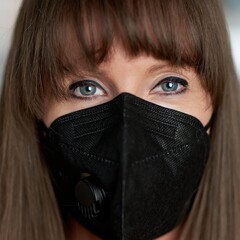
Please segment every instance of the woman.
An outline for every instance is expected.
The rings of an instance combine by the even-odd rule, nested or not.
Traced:
[[[0,134],[1,170],[0,239],[50,239],[77,239],[81,240],[94,239],[157,239],[162,240],[189,239],[214,240],[237,239],[239,218],[239,136],[239,87],[233,66],[222,8],[218,0],[198,0],[104,1],[49,0],[35,1],[24,0],[18,16],[5,74],[1,97]]]

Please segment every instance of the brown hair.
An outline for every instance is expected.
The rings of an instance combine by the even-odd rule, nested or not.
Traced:
[[[6,68],[0,104],[0,239],[35,240],[39,239],[58,240],[65,239],[64,228],[52,189],[44,159],[41,155],[38,133],[38,120],[42,113],[42,105],[47,85],[56,97],[63,97],[62,80],[66,74],[76,74],[80,67],[95,67],[108,57],[115,41],[121,44],[131,57],[144,53],[178,66],[191,66],[202,76],[204,88],[211,94],[214,111],[214,117],[211,128],[211,152],[201,184],[191,212],[184,226],[183,239],[202,240],[215,240],[236,239],[240,235],[239,224],[240,207],[239,184],[240,129],[239,86],[233,66],[222,8],[218,0],[120,0],[23,0],[16,24],[13,40]]]

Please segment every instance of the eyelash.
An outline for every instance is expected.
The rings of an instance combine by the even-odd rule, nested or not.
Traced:
[[[159,81],[151,90],[152,92],[153,90],[153,94],[166,95],[164,96],[180,94],[184,93],[187,89],[188,87],[188,83],[186,80],[179,77],[171,76],[169,76]],[[93,94],[100,90],[103,94],[99,95],[101,96],[107,95],[106,94],[106,92],[101,85],[97,82],[93,80],[80,80],[80,81],[73,83],[69,86],[70,95],[75,98],[83,100],[91,100],[96,98],[100,96],[98,95],[81,96],[77,96],[77,92],[76,94],[77,89],[85,86],[88,87],[95,87],[96,89],[94,93]],[[162,89],[164,83],[165,84],[170,84],[169,87],[173,86],[172,84],[177,84],[177,88],[181,87],[180,88],[180,89],[172,91],[169,88],[169,91],[163,91],[163,88],[161,93],[154,91],[159,85]]]

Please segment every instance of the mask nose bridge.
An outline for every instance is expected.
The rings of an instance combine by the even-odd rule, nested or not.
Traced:
[[[118,229],[121,230],[121,238],[116,240],[129,240],[128,236],[128,232],[127,227],[128,229],[129,225],[127,221],[128,215],[127,209],[130,207],[125,204],[128,202],[129,198],[128,194],[129,186],[128,186],[130,178],[133,161],[131,152],[133,148],[137,147],[136,142],[136,137],[140,137],[142,135],[135,134],[139,132],[137,129],[139,124],[134,122],[141,116],[136,113],[140,113],[140,109],[136,109],[142,107],[137,104],[135,96],[126,93],[121,96],[121,102],[118,107],[119,107],[119,112],[121,124],[120,125],[120,132],[119,136],[120,136],[119,142],[120,144],[119,148],[120,152],[119,161],[120,166],[119,167],[119,174],[118,172],[119,179],[118,183],[117,192],[115,199],[120,196],[121,200],[118,198],[121,202],[120,212],[118,212],[119,219],[119,223],[116,225],[119,225]]]
[[[121,169],[122,189],[122,202],[121,221],[121,226],[122,236],[122,240],[125,240],[125,206],[126,186],[127,182],[126,184],[128,173],[127,175],[128,165],[128,160],[127,162],[128,156],[128,150],[127,152],[128,144],[128,136],[129,138],[128,131],[129,131],[128,126],[129,128],[128,119],[128,113],[127,108],[128,104],[126,96],[124,99],[123,97],[122,108],[122,152],[122,158]]]
[[[114,239],[119,240],[127,240],[127,235],[126,237],[127,229],[126,220],[127,216],[126,209],[127,189],[129,173],[131,165],[130,156],[131,156],[130,149],[132,145],[131,140],[131,129],[132,123],[129,121],[132,121],[131,114],[132,116],[132,108],[135,107],[134,100],[133,96],[128,94],[122,94],[119,99],[118,104],[114,106],[114,111],[118,117],[118,123],[116,123],[116,127],[115,131],[117,140],[114,140],[115,136],[112,136],[115,144],[113,147],[118,153],[117,157],[119,165],[116,178],[116,182],[115,189],[112,196],[111,213],[111,218],[110,222],[112,223],[115,230],[114,231],[118,233]]]
[[[132,135],[128,132],[132,130],[128,128],[132,125],[128,122],[131,121],[130,114],[131,109],[130,104],[132,104],[132,100],[131,96],[127,95],[122,95],[120,103],[117,107],[117,111],[119,115],[119,120],[120,122],[118,132],[120,133],[116,135],[118,135],[120,139],[116,142],[118,146],[112,146],[119,149],[119,154],[118,158],[119,163],[119,167],[117,179],[119,179],[117,182],[116,189],[115,193],[113,197],[113,208],[114,215],[111,216],[114,218],[118,216],[117,222],[114,221],[117,230],[120,236],[116,236],[117,240],[126,240],[126,228],[125,230],[126,222],[126,214],[125,210],[127,206],[125,205],[126,201],[126,193],[128,178],[129,173],[128,172],[131,164],[129,160],[130,155],[129,148],[129,144],[131,141],[130,136]]]

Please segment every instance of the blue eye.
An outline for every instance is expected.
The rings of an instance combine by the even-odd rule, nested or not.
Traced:
[[[158,93],[167,94],[177,94],[182,92],[187,89],[188,84],[189,83],[185,80],[181,78],[177,77],[170,76],[170,77],[165,78],[162,80],[153,88],[154,92]]]
[[[167,82],[163,82],[161,85],[161,86],[164,92],[165,91],[167,92],[172,91],[176,91],[178,89],[178,85],[180,85],[176,82],[172,82],[171,81]]]
[[[69,88],[73,96],[79,98],[88,98],[100,96],[104,95],[105,92],[104,91],[102,87],[96,82],[92,80],[82,80],[75,83],[71,84]]]
[[[87,96],[95,94],[97,89],[96,90],[96,86],[88,85],[84,86],[80,86],[75,89],[75,91],[78,90],[80,94]]]

